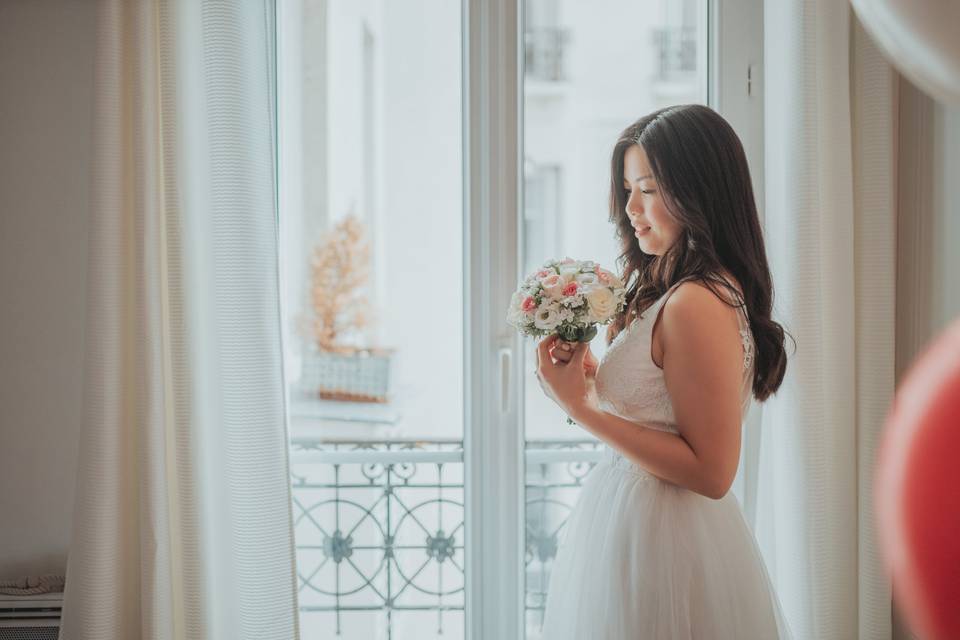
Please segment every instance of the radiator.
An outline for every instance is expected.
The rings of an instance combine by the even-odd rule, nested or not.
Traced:
[[[51,593],[28,596],[14,596],[0,595],[0,640],[57,640],[59,632],[63,593]]]

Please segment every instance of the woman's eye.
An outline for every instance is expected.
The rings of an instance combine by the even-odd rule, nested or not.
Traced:
[[[641,193],[646,194],[651,194],[655,192],[655,190],[641,190]]]

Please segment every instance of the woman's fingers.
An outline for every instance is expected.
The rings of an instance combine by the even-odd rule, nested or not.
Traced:
[[[565,364],[571,361],[579,343],[575,342],[569,342],[554,335],[543,340],[540,344],[537,355],[548,355],[552,357],[552,361]],[[587,369],[596,369],[598,362],[589,349],[589,345],[583,345],[587,351],[584,355],[584,360]],[[539,357],[537,363],[539,366]]]
[[[536,360],[537,366],[539,369],[541,361],[549,361],[544,359],[549,357],[553,346],[558,338],[557,334],[553,334],[548,336],[539,342],[536,351]]]
[[[558,340],[551,351],[551,355],[557,360],[566,363],[570,361],[572,357],[572,353],[575,347],[575,343],[571,343],[563,340]]]

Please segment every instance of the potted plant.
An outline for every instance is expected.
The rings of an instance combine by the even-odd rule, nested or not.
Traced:
[[[371,306],[364,292],[370,271],[370,249],[364,224],[352,212],[324,234],[312,252],[311,265],[310,306],[312,314],[307,332],[308,338],[301,383],[307,392],[329,400],[384,403],[389,400],[390,365],[394,349],[361,345],[365,340],[364,329],[372,324]]]

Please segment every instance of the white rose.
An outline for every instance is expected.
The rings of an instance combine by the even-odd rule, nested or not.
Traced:
[[[506,317],[506,322],[515,328],[518,327],[523,320],[526,314],[524,314],[519,308],[513,307],[509,307]]]
[[[593,322],[601,322],[612,316],[616,309],[617,305],[617,298],[607,286],[600,286],[590,290],[585,294],[591,313]]]
[[[540,307],[536,312],[534,318],[534,323],[537,328],[546,331],[553,331],[561,321],[560,314],[556,309],[549,305],[545,305]]]

